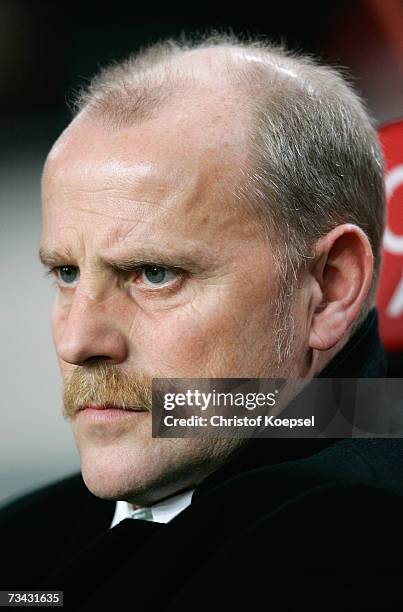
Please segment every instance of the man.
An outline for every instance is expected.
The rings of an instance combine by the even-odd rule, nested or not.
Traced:
[[[151,438],[150,389],[151,377],[248,377],[253,378],[384,377],[385,361],[378,335],[375,296],[380,264],[384,214],[382,160],[375,133],[359,98],[336,71],[269,45],[222,38],[195,44],[162,43],[100,73],[80,97],[76,116],[50,151],[43,174],[43,232],[39,254],[57,282],[51,325],[64,385],[64,414],[71,424],[80,455],[82,472],[10,504],[0,515],[4,558],[2,589],[64,590],[65,608],[74,610],[123,609],[149,610],[228,609],[238,606],[269,609],[383,609],[401,600],[398,572],[402,537],[403,449],[400,440],[251,440],[243,445],[239,439]]]

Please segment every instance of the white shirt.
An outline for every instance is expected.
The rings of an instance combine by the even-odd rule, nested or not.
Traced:
[[[112,528],[123,520],[128,518],[148,520],[153,522],[166,523],[170,521],[187,507],[190,505],[192,496],[194,489],[176,495],[155,504],[149,507],[144,507],[134,510],[129,502],[123,501],[117,501],[115,511],[110,528]]]

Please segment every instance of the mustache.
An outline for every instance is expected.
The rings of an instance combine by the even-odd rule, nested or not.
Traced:
[[[105,405],[129,409],[135,407],[145,409],[151,412],[152,408],[152,378],[144,373],[139,373],[135,375],[129,375],[113,365],[100,364],[93,368],[75,367],[64,383],[63,396],[63,417],[68,420],[73,418],[84,405],[90,404]]]

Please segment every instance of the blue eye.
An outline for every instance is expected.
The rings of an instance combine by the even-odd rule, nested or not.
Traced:
[[[60,278],[64,284],[71,284],[75,282],[78,278],[79,274],[79,269],[75,266],[62,266],[58,268],[59,279]]]
[[[155,265],[146,265],[143,269],[143,273],[146,280],[153,285],[157,285],[162,284],[165,282],[173,280],[175,278],[175,274],[171,271],[161,266]]]

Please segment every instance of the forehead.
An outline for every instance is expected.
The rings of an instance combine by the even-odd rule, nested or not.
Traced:
[[[164,225],[172,232],[206,232],[220,231],[226,233],[233,231],[243,213],[241,207],[236,208],[232,192],[241,175],[240,169],[247,155],[247,128],[245,119],[233,101],[229,101],[224,95],[202,101],[183,100],[179,107],[165,109],[152,118],[126,128],[112,129],[102,122],[80,115],[69,127],[57,142],[48,157],[43,176],[44,232],[51,224],[53,232],[55,225],[66,228],[75,220],[77,225],[90,223],[110,232],[126,231],[127,224],[150,223],[155,227],[157,219],[159,232]]]
[[[174,182],[188,182],[189,178],[197,176],[213,184],[215,178],[233,180],[245,158],[247,135],[246,117],[234,100],[223,92],[210,99],[206,90],[206,100],[200,100],[201,95],[184,99],[155,113],[152,118],[140,120],[130,126],[117,129],[100,119],[91,119],[82,112],[70,125],[53,147],[46,163],[44,176],[45,180],[68,178],[67,171],[73,180],[86,180],[82,171],[83,163],[87,164],[88,172],[100,169],[107,171],[108,177],[129,178],[131,168],[135,176],[152,172]]]

